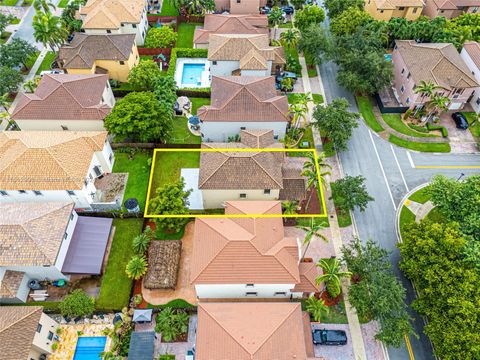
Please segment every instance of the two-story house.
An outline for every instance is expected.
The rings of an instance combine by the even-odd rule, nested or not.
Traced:
[[[83,33],[75,33],[71,42],[62,46],[59,50],[57,58],[57,62],[60,68],[64,69],[69,74],[107,74],[109,78],[123,82],[127,82],[131,69],[139,63],[139,56],[137,47],[135,43],[135,34],[119,34],[91,35]]]
[[[239,134],[242,129],[273,129],[274,139],[284,139],[286,128],[290,121],[288,114],[288,101],[286,96],[281,96],[275,87],[275,80],[273,76],[266,77],[236,76],[219,77],[213,76],[211,86],[211,104],[198,109],[197,114],[201,121],[201,131],[204,141],[225,142],[231,137]]]
[[[34,280],[40,281],[47,280],[53,281],[61,279],[68,280],[72,274],[79,275],[97,275],[101,274],[106,250],[112,227],[112,219],[80,216],[73,209],[74,203],[54,202],[12,202],[1,204],[0,219],[0,242],[2,246],[0,252],[0,303],[17,303],[26,302],[29,294],[29,281]]]
[[[416,20],[421,15],[424,4],[423,0],[365,0],[365,9],[374,19],[379,20],[388,21],[393,18],[404,18],[408,20]]]
[[[90,130],[99,131],[104,130],[103,120],[111,111],[115,103],[115,99],[106,75],[45,74],[33,93],[23,93],[13,112],[11,117],[22,130]]]
[[[125,185],[121,181],[121,177],[125,174],[111,174],[114,161],[114,154],[107,138],[107,132],[43,131],[9,131],[0,133],[0,200],[0,204],[11,202],[49,202],[53,201],[74,202],[76,210],[99,210],[116,209],[121,207]]]
[[[143,45],[148,28],[147,11],[147,1],[143,0],[88,0],[86,4],[80,7],[78,14],[83,23],[82,26],[82,32],[89,34],[135,34],[135,40],[137,45]]]
[[[462,109],[469,100],[475,90],[479,85],[456,49],[451,43],[417,43],[411,40],[397,40],[392,56],[392,61],[394,65],[394,86],[402,104],[411,108],[423,107],[429,99],[422,94],[414,92],[420,81],[432,82],[440,88],[435,91],[449,98],[448,109],[453,110]]]
[[[2,306],[0,309],[0,354],[1,359],[16,360],[39,360],[46,359],[48,355],[52,353],[52,345],[54,341],[54,337],[59,324],[49,316],[43,313],[43,308],[39,306]]]
[[[478,13],[480,8],[480,0],[425,0],[425,6],[423,11],[423,15],[433,18],[440,16],[450,19],[457,17],[465,13]]]
[[[480,85],[480,44],[477,42],[468,42],[465,43],[460,55],[475,78]],[[476,113],[479,114],[480,112],[480,87],[477,87],[474,92],[470,100],[470,104]]]
[[[191,271],[191,282],[195,287],[197,298],[202,299],[246,298],[275,298],[306,297],[318,291],[315,281],[318,275],[316,266],[313,262],[307,263],[300,262],[301,243],[299,239],[285,236],[282,218],[257,217],[247,218],[230,218],[197,218],[195,222]],[[228,201],[225,207],[225,215],[282,215],[282,210],[280,201]]]
[[[265,6],[267,4],[267,0],[214,0],[215,4],[215,7],[218,12],[228,12],[232,14],[258,14],[260,8]]]
[[[269,45],[269,36],[266,34],[211,34],[209,38],[208,59],[210,62],[210,72],[212,76],[228,76],[232,75],[251,76],[269,76],[281,70],[286,61],[283,47],[275,47]]]

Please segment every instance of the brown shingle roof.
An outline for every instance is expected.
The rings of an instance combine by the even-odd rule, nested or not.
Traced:
[[[211,86],[212,98],[211,105],[199,108],[197,114],[202,121],[242,121],[246,122],[253,121],[289,122],[288,113],[288,101],[286,96],[279,96],[275,88],[275,81],[274,77],[262,77],[238,76],[216,77],[214,75]]]
[[[302,157],[286,157],[283,167],[282,166],[283,187],[280,191],[279,198],[282,200],[297,200],[304,199],[306,195],[307,180],[302,174],[303,170],[303,166],[307,159]]]
[[[42,314],[42,307],[36,306],[1,306],[0,311],[0,359],[11,360],[26,360],[32,347],[32,343]]]
[[[102,104],[102,96],[108,81],[108,75],[90,75],[58,74],[54,75],[46,74],[43,78],[33,94],[27,93],[23,93],[12,115],[13,120],[29,119],[38,120],[102,120],[111,112],[111,107],[106,104]]]
[[[218,283],[228,284],[263,283],[269,284],[278,283],[300,283],[298,264],[298,244],[295,238],[285,237],[282,218],[230,218],[222,219],[210,218],[206,219],[200,218],[195,222],[193,255],[191,273],[191,280],[193,284]],[[281,203],[277,201],[232,201],[226,203],[225,214],[281,214]]]
[[[7,299],[12,299],[16,298],[19,289],[22,281],[26,273],[18,271],[6,270],[2,279],[0,279],[0,298]],[[0,238],[2,237],[0,233]],[[1,230],[1,224],[0,227]]]
[[[143,0],[89,0],[86,4],[80,8],[79,13],[80,15],[84,16],[82,28],[85,29],[119,29],[122,23],[140,23],[143,11],[146,7],[146,2]]]
[[[95,152],[103,150],[107,137],[107,131],[86,131],[82,132],[70,131],[9,131],[0,133],[0,189],[5,190],[79,190],[83,188],[85,179],[90,165]]]
[[[133,47],[135,43],[135,34],[118,34],[92,35],[76,32],[73,39],[69,44],[62,45],[58,53],[58,57],[61,67],[67,69],[71,68],[80,69],[88,69],[92,68],[96,60],[126,61],[130,56]]]
[[[47,202],[23,203],[15,202],[13,203],[3,203],[0,215],[0,242],[2,245],[0,249],[0,266],[35,266],[52,265],[55,263],[73,208],[73,203],[51,202]]]
[[[430,81],[448,90],[455,88],[469,88],[479,86],[477,82],[453,45],[448,43],[417,43],[411,40],[396,40],[397,48],[413,79],[418,84],[421,80]]]
[[[198,322],[195,359],[200,360],[293,360],[307,360],[307,354],[304,330],[304,323],[300,303],[204,303],[198,305]]]
[[[460,7],[471,6],[480,6],[480,0],[433,0],[438,9],[445,10],[456,10]]]
[[[194,35],[194,44],[208,44],[210,34],[268,34],[268,20],[266,15],[232,15],[210,14],[206,14],[203,28],[196,28]]]

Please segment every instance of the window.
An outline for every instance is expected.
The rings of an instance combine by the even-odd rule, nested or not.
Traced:
[[[258,293],[256,292],[246,292],[246,296],[258,296]]]
[[[22,190],[17,191],[21,194],[25,194],[28,192],[24,190]]]
[[[242,193],[238,196],[241,198],[247,198],[247,194],[243,193]]]
[[[47,335],[48,340],[52,340],[54,335],[53,332],[49,331],[48,336]]]
[[[402,75],[403,75],[405,71],[404,67],[403,69],[402,67],[401,74]]]
[[[270,194],[271,192],[271,190],[269,189],[264,189],[264,194]]]
[[[411,75],[410,71],[407,76],[407,80],[410,79]]]
[[[402,6],[400,7],[399,8],[400,11],[405,10],[405,7]]]
[[[239,4],[241,3],[241,0],[238,0],[236,1],[238,5]]]
[[[126,63],[123,61],[118,62],[121,64],[119,65],[124,65]]]
[[[8,193],[5,191],[0,191],[0,195],[4,196],[8,196]]]
[[[476,7],[476,6],[472,8],[472,13],[477,13],[479,8],[480,7]]]
[[[440,10],[440,14],[441,12],[443,15],[444,11],[445,10]]]
[[[124,27],[124,23],[121,23],[121,27]]]
[[[246,130],[246,127],[241,127],[240,130]]]
[[[113,159],[113,154],[112,152],[109,156],[109,162],[112,163]]]
[[[246,287],[254,287],[254,284],[246,284]]]
[[[65,231],[64,238],[65,239],[67,239],[68,235],[67,231],[66,233]]]
[[[35,330],[39,333],[40,333],[42,329],[42,325],[39,323],[37,326],[37,330]]]
[[[286,296],[286,292],[276,292],[275,291],[274,296]]]
[[[279,135],[274,135],[274,140],[278,140],[279,139]]]
[[[68,129],[68,127],[64,125],[61,125],[62,130],[67,131]]]
[[[380,13],[384,13],[384,10],[380,10]]]
[[[73,211],[70,216],[70,220],[73,220],[74,216]]]
[[[107,34],[111,34],[111,30],[107,29],[106,32]]]
[[[75,194],[75,192],[70,190],[67,190],[67,194],[71,196],[74,196]]]
[[[137,25],[136,24],[132,24],[133,29],[134,28],[137,28]]]
[[[406,102],[407,105],[409,105],[411,100],[409,99],[411,98],[407,97]]]
[[[412,10],[413,14],[416,14],[418,10],[418,8],[417,7],[413,8],[413,12]]]
[[[40,191],[35,190],[33,191],[36,196],[41,196],[42,194],[42,192]]]
[[[400,89],[401,93],[404,93],[405,88],[404,88],[403,84]]]
[[[213,61],[212,64],[213,65],[217,65],[217,61]]]

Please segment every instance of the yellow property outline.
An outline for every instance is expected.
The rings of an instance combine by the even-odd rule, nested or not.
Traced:
[[[170,148],[158,149],[154,149],[154,150],[150,173],[144,217],[147,218],[225,218],[309,218],[325,218],[329,215],[327,213],[322,183],[320,177],[320,169],[318,161],[318,157],[315,149],[296,149],[274,148],[264,148],[260,149],[254,148],[192,148]],[[148,214],[149,203],[154,171],[156,160],[156,156],[158,152],[219,152],[217,151],[228,152],[309,152],[313,152],[315,165],[318,179],[323,214],[232,214],[228,215],[222,214],[186,214],[178,215],[168,214],[164,215]]]

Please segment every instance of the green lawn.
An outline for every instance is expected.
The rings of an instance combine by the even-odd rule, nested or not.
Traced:
[[[338,304],[328,307],[329,310],[328,313],[322,314],[320,322],[323,324],[348,324],[348,320],[346,315],[345,308],[344,300],[342,299]],[[306,300],[302,300],[302,310],[306,310]]]
[[[195,28],[197,26],[202,26],[202,24],[200,23],[181,23],[178,27],[178,36],[176,44],[177,49],[178,48],[193,48],[193,40]]]
[[[52,51],[48,51],[46,55],[38,69],[36,73],[38,75],[39,75],[41,71],[49,70],[51,69],[51,65],[55,59],[56,54]]]
[[[418,132],[414,130],[405,124],[402,120],[400,114],[382,114],[384,121],[393,129],[403,134],[410,136],[422,138],[423,137],[437,137],[436,135],[425,133]]]
[[[129,173],[126,190],[124,197],[124,201],[129,198],[136,198],[140,205],[141,210],[144,211],[148,185],[150,170],[150,166],[149,161],[152,157],[150,151],[137,151],[133,153],[125,153],[117,151],[115,154],[115,161],[113,171],[117,173],[125,172]]]
[[[298,51],[295,47],[291,48],[287,47],[284,47],[285,55],[286,58],[288,58],[288,56],[292,56],[295,60],[296,58],[296,62],[299,63],[299,56]],[[301,77],[302,76],[301,71],[301,69],[295,74],[299,77]]]
[[[21,20],[21,19],[15,17],[10,20],[10,24],[15,25],[15,24],[19,24]]]
[[[5,31],[0,34],[0,44],[2,44],[6,42],[9,38],[12,35],[10,34],[12,33],[8,32]]]
[[[439,210],[435,207],[426,215],[425,219],[427,219],[435,223],[445,223],[446,221],[446,220],[443,214],[441,214]]]
[[[335,155],[336,153],[333,142],[332,141],[326,142],[323,140],[322,141],[323,152],[324,152],[326,157],[330,157]],[[325,131],[321,129],[320,131],[320,135],[322,139],[324,139],[326,136]]]
[[[380,132],[384,130],[380,123],[377,120],[373,112],[372,106],[368,97],[364,96],[357,96],[356,98],[358,107],[361,114],[363,118],[369,127],[376,132]]]
[[[162,151],[156,153],[156,158],[152,182],[152,185],[150,197],[151,199],[155,194],[155,190],[160,187],[168,183],[174,183],[180,179],[180,172],[182,168],[198,168],[200,160],[200,152],[196,151],[188,152],[160,152]]]
[[[198,108],[204,105],[210,105],[211,101],[210,98],[190,98],[190,99],[192,103],[192,114],[196,116]]]
[[[476,121],[474,126],[469,126],[469,129],[471,133],[474,137],[480,137],[480,121]],[[469,124],[473,124],[471,123],[476,120],[477,116],[474,112],[464,112],[463,114],[465,115]]]
[[[179,14],[178,10],[175,7],[173,3],[173,0],[164,0],[163,3],[161,11],[160,16],[178,16]]]
[[[174,117],[173,124],[174,124],[173,129],[172,138],[168,143],[179,144],[201,144],[201,136],[196,136],[191,133],[188,128],[188,121],[186,117],[182,116],[177,116],[179,117]]]
[[[126,266],[132,255],[132,239],[142,232],[143,223],[143,219],[113,219],[113,225],[115,228],[115,233],[111,247],[106,269],[102,279],[99,296],[96,305],[98,309],[113,310],[120,310],[129,304],[132,281],[125,273]]]
[[[65,8],[68,4],[70,0],[60,0],[60,1],[57,6],[59,8]]]
[[[155,239],[160,240],[179,240],[183,237],[186,225],[184,225],[180,231],[176,233],[172,233],[166,232],[161,227],[157,227],[155,231]]]
[[[417,191],[410,196],[409,199],[410,200],[423,204],[430,200],[431,196],[428,192],[429,188],[428,186],[425,187]]]
[[[299,94],[297,93],[291,93],[287,95],[289,104],[295,104],[298,102]],[[324,102],[323,97],[322,95],[318,94],[312,94],[312,98],[315,105],[316,105],[320,104]]]
[[[311,218],[297,218],[297,226],[309,226],[311,223]],[[329,227],[329,221],[327,217],[323,218],[314,218],[314,223],[323,225],[325,227]]]
[[[293,27],[293,23],[291,22],[285,22],[287,23],[282,23],[278,25],[278,28],[291,28]]]
[[[424,152],[436,152],[447,153],[451,151],[450,143],[430,143],[414,142],[406,140],[399,138],[394,135],[390,135],[389,140],[392,143],[402,147],[417,151]]]
[[[1,0],[0,3],[1,6],[15,6],[18,1],[19,0]]]
[[[351,225],[352,224],[352,220],[349,211],[343,211],[337,208],[336,202],[337,204],[339,199],[339,198],[335,191],[335,185],[336,184],[332,183],[330,185],[331,187],[333,200],[337,211],[338,222],[340,227],[346,227]]]
[[[400,215],[400,230],[402,231],[406,225],[415,222],[415,214],[405,206],[403,206]]]

